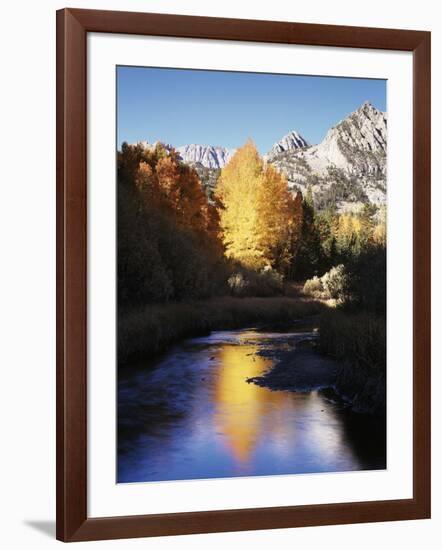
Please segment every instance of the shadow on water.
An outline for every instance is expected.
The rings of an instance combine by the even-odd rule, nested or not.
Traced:
[[[343,431],[345,438],[350,444],[355,455],[359,461],[361,470],[368,470],[385,469],[387,465],[386,449],[387,443],[386,421],[385,417],[382,417],[365,414],[355,413],[347,406],[343,406],[341,401],[341,406],[337,407],[336,414],[340,415]],[[323,397],[327,401],[336,399],[339,404],[340,400],[332,388],[327,388],[319,392]]]
[[[318,387],[305,392],[275,391],[246,381],[261,376],[273,366],[275,359],[269,351],[293,349],[303,340],[316,336],[308,326],[299,325],[292,332],[264,329],[215,332],[207,336],[186,341],[172,349],[154,362],[142,363],[125,370],[119,379],[118,404],[118,482],[130,482],[323,472],[348,471],[385,468],[385,433],[370,419],[356,415],[323,395]],[[312,348],[312,362],[318,353]],[[308,359],[309,355],[304,352],[300,356]]]
[[[349,411],[345,411],[343,417],[343,426],[347,439],[350,443],[361,465],[361,470],[366,470],[385,469],[387,465],[386,448],[386,425],[385,418],[359,414]]]

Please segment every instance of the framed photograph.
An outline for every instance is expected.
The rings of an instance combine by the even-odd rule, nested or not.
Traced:
[[[57,539],[73,541],[430,518],[430,32],[123,12],[65,9],[57,12]]]

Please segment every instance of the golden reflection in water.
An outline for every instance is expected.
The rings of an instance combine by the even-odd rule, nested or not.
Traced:
[[[255,354],[259,347],[252,345],[224,345],[216,358],[219,362],[219,368],[214,397],[216,405],[215,421],[216,429],[226,436],[229,447],[235,459],[242,463],[247,462],[257,443],[263,430],[269,435],[274,435],[285,441],[288,435],[287,430],[293,431],[294,426],[288,427],[283,412],[291,400],[289,395],[285,392],[271,392],[252,383],[247,383],[246,378],[262,375],[271,365],[273,361]],[[272,413],[269,418],[268,412]]]

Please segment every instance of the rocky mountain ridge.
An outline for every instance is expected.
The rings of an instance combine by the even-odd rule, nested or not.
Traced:
[[[289,189],[295,192],[301,191],[304,195],[311,188],[316,207],[322,209],[333,207],[340,211],[355,211],[361,208],[365,202],[381,206],[386,202],[387,114],[377,109],[369,102],[365,102],[362,106],[332,127],[327,133],[322,142],[316,145],[311,145],[294,129],[276,142],[264,157],[265,162],[273,164],[275,168],[286,176]],[[210,197],[213,194],[221,169],[231,160],[236,150],[218,146],[190,144],[175,148],[183,162],[194,166]],[[139,142],[145,147],[154,147],[146,142]],[[165,145],[169,150],[172,145]]]
[[[321,209],[333,206],[340,210],[358,210],[364,203],[369,202],[381,207],[386,200],[387,115],[367,102],[329,130],[321,143],[309,147],[292,149],[267,156],[268,160],[287,177],[289,188],[294,191],[299,190],[304,194],[310,186],[317,207]]]
[[[309,147],[309,143],[295,130],[292,130],[273,145],[269,152],[265,156],[266,160],[272,161],[271,159],[281,153]]]
[[[191,164],[201,164],[203,167],[211,169],[221,169],[227,164],[235,153],[236,149],[229,149],[225,147],[217,146],[211,146],[193,144],[177,147],[176,149],[184,163]]]

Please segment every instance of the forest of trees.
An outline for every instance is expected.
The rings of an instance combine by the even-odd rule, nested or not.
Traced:
[[[340,394],[353,401],[358,410],[379,415],[385,415],[386,344],[386,211],[366,202],[357,213],[337,212],[332,204],[319,210],[311,187],[303,194],[289,191],[285,176],[261,158],[253,142],[248,141],[219,173],[216,185],[205,188],[195,168],[183,163],[175,150],[160,144],[150,147],[124,144],[118,154],[118,347],[119,366],[161,352],[177,340],[209,331],[244,327],[250,324],[289,323],[306,316],[319,316],[319,349],[340,361],[335,387]]]
[[[221,171],[214,193],[207,194],[195,169],[181,162],[176,151],[159,144],[149,148],[124,143],[118,154],[118,281],[119,305],[123,310],[140,304],[176,302],[230,294],[265,296],[283,292],[287,283],[322,276],[337,266],[344,266],[341,294],[350,302],[371,310],[385,311],[386,233],[385,210],[366,203],[359,213],[337,213],[332,206],[320,211],[315,209],[311,187],[304,196],[289,191],[285,177],[261,158],[253,142],[248,141]]]

